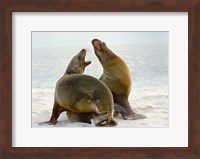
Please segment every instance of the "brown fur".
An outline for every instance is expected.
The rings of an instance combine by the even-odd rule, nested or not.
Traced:
[[[83,75],[84,70],[86,66],[92,62],[85,62],[86,51],[83,48],[79,54],[72,58],[69,64],[65,73],[58,81],[56,85],[54,99],[54,106],[51,119],[48,123],[51,124],[55,124],[59,116],[63,111],[67,111],[67,115],[70,121],[75,122],[75,121],[80,122],[86,122],[91,123],[91,118],[96,125],[102,125],[102,123],[108,124],[114,122],[113,116],[114,106],[112,94],[105,84],[99,80],[91,76]]]
[[[107,47],[105,43],[97,39],[93,39],[92,42],[96,56],[97,56],[103,68],[103,73],[100,78],[100,80],[104,82],[108,87],[111,91],[113,95],[114,101],[118,107],[121,106],[122,108],[120,109],[115,109],[121,114],[124,119],[134,120],[135,119],[140,119],[145,118],[143,115],[137,114],[133,111],[129,103],[128,98],[129,95],[131,90],[131,77],[129,69],[127,64],[118,56],[114,53]]]

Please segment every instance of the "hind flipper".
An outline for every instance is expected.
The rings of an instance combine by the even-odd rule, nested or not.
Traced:
[[[93,116],[91,120],[92,124],[96,125],[97,126],[101,126],[106,125],[107,122],[109,118],[109,115],[107,114],[101,115],[93,114]]]
[[[108,124],[108,125],[112,125],[113,126],[117,125],[117,122],[113,117]]]

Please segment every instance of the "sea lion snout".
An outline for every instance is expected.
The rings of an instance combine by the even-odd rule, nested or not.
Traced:
[[[79,60],[83,61],[86,66],[92,63],[90,62],[92,61],[85,61],[86,53],[86,51],[87,50],[83,49],[79,52],[78,57],[79,55]]]
[[[92,40],[92,44],[93,46],[95,51],[101,51],[103,53],[107,53],[105,52],[110,51],[105,42],[103,42],[98,39],[94,39]]]
[[[107,47],[106,43],[101,41],[97,39],[94,39],[93,38],[92,43],[94,50],[95,54],[101,63],[106,63],[114,57],[117,56]]]
[[[86,49],[83,49],[79,52],[86,52]]]
[[[92,44],[96,49],[101,50],[102,41],[101,43],[101,41],[97,39],[93,39],[92,42]]]
[[[86,54],[86,50],[84,49],[83,49],[75,56],[74,56],[68,65],[67,69],[65,73],[67,74],[71,73],[69,74],[83,74],[85,67],[89,65],[92,62],[90,61],[85,61]]]
[[[86,50],[84,49],[82,49],[79,53],[78,55],[84,57],[86,56]]]

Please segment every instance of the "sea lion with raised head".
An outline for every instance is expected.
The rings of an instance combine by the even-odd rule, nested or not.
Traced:
[[[120,109],[115,109],[116,112],[121,114],[124,119],[129,120],[141,119],[146,118],[144,115],[137,114],[133,111],[129,102],[128,99],[131,89],[131,78],[129,69],[127,64],[118,56],[114,53],[107,47],[105,43],[97,39],[93,39],[92,42],[92,46],[93,44],[94,51],[101,64],[103,68],[103,73],[100,78],[100,80],[104,82],[112,92],[114,100],[114,104],[115,102],[117,106],[117,108],[123,107]]]
[[[67,111],[67,115],[69,120],[73,122],[84,122],[91,123],[91,121],[96,125],[103,125],[112,124],[112,125],[116,124],[115,120],[113,119],[114,105],[112,94],[108,87],[104,83],[97,79],[91,76],[83,75],[85,67],[89,65],[92,61],[85,61],[86,52],[83,48],[77,55],[73,57],[68,66],[64,74],[57,82],[55,90],[54,99],[54,104],[51,119],[47,122],[50,124],[55,124],[59,116],[63,111]]]

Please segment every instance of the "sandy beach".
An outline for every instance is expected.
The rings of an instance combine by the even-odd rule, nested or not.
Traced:
[[[133,90],[129,97],[129,100],[135,112],[142,114],[143,114],[147,117],[146,119],[134,120],[123,120],[121,116],[120,115],[116,117],[116,119],[118,121],[118,125],[114,127],[129,128],[134,128],[161,127],[168,127],[168,87],[147,87],[145,88],[137,88]],[[32,128],[41,128],[56,127],[54,128],[63,127],[95,127],[94,125],[85,123],[81,123],[77,122],[75,123],[71,123],[68,119],[66,115],[66,112],[63,112],[58,119],[58,122],[54,125],[42,125],[39,123],[49,120],[52,112],[54,98],[53,100],[54,92],[54,90],[47,90],[43,89],[45,90],[33,90],[32,93]]]

